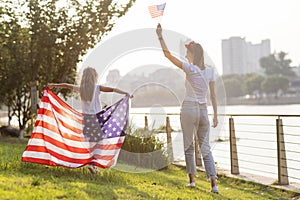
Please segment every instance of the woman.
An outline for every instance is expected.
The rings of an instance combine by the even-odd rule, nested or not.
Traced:
[[[161,25],[158,24],[156,32],[166,59],[167,58],[175,65],[184,71],[186,75],[186,79],[185,83],[186,91],[185,97],[181,108],[180,119],[183,132],[184,149],[185,153],[186,166],[189,179],[189,184],[186,186],[195,187],[195,175],[197,175],[194,146],[194,132],[196,132],[199,140],[201,152],[203,159],[207,176],[211,182],[211,192],[218,193],[217,179],[213,156],[212,155],[209,142],[209,134],[210,124],[207,112],[207,101],[206,97],[209,89],[214,114],[212,127],[216,127],[218,125],[217,112],[217,105],[215,91],[215,78],[213,69],[204,65],[204,53],[200,44],[192,42],[186,45],[187,51],[186,56],[188,63],[180,60],[173,56],[168,49],[163,38]]]
[[[90,151],[93,151],[93,147],[97,144],[98,141],[102,139],[103,134],[101,128],[100,130],[99,124],[94,122],[98,122],[96,114],[102,110],[102,108],[99,95],[100,95],[100,92],[116,92],[116,93],[129,95],[129,93],[123,91],[116,88],[106,87],[101,85],[101,86],[97,84],[98,80],[98,76],[97,72],[94,68],[88,67],[84,69],[81,81],[80,86],[66,83],[59,83],[55,84],[55,83],[48,84],[48,88],[64,88],[76,91],[80,93],[82,111],[84,115],[84,122],[83,133],[85,137],[85,140],[89,142],[90,146]],[[92,165],[88,165],[89,169],[92,173],[98,173],[97,167]]]

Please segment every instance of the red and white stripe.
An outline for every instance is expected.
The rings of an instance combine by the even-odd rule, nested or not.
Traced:
[[[77,168],[89,164],[95,165],[102,168],[107,168],[113,166],[116,162],[120,149],[126,136],[122,136],[114,138],[104,139],[95,145],[91,151],[90,147],[90,143],[84,141],[84,136],[82,132],[83,128],[83,114],[73,109],[50,90],[46,89],[43,96],[33,132],[26,148],[22,156],[22,162],[30,162],[54,166],[63,166],[71,168]]]
[[[151,5],[153,6],[148,6],[148,9],[150,14],[152,18],[155,18],[163,15],[164,10],[159,10],[157,9],[157,5]]]

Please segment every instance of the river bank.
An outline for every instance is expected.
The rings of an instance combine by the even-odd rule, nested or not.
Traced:
[[[251,97],[253,98],[243,98],[239,97],[233,98],[227,98],[226,101],[226,105],[282,105],[299,104],[300,102],[300,96],[291,96],[289,97],[283,96],[279,97],[273,97],[257,98]]]
[[[293,96],[288,96],[272,97],[274,96],[259,98],[249,96],[245,97],[235,97],[223,99],[217,99],[218,103],[218,105],[223,105],[221,106],[228,105],[238,106],[241,105],[285,105],[296,104],[300,104],[300,95],[297,95]],[[158,98],[156,97],[151,97],[144,99],[133,98],[131,103],[131,107],[133,108],[137,108],[150,107],[154,105],[159,105],[165,107],[180,106],[182,102],[182,100],[172,97],[174,98],[164,98],[163,96]],[[208,105],[210,105],[210,101],[208,101]]]

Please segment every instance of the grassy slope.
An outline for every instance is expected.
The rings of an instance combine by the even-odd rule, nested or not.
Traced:
[[[129,173],[120,171],[113,169],[106,169],[100,170],[100,174],[96,175],[90,174],[86,168],[73,169],[69,169],[61,167],[49,167],[42,165],[21,162],[21,156],[26,146],[26,142],[15,139],[8,139],[0,138],[0,199],[101,199],[290,199],[297,194],[253,183],[222,176],[219,181],[219,185],[220,195],[210,193],[210,184],[206,179],[204,174],[200,173],[196,181],[197,185],[195,188],[186,188],[187,178],[184,168],[170,165],[167,169],[145,173]]]

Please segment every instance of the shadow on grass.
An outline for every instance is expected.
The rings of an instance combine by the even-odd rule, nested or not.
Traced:
[[[39,177],[43,181],[50,182],[57,185],[62,188],[68,187],[77,188],[77,190],[84,191],[90,198],[95,199],[119,199],[120,193],[125,188],[128,194],[134,194],[138,197],[146,198],[150,198],[149,194],[145,192],[140,190],[136,187],[129,185],[123,175],[124,173],[116,171],[112,169],[98,169],[100,170],[99,174],[91,174],[87,168],[88,167],[83,167],[75,169],[66,168],[62,167],[56,167],[33,164],[34,163],[22,163],[20,169],[13,175],[21,178],[27,176],[33,177],[33,185]],[[79,186],[78,187],[76,183],[80,185],[85,185],[85,187]],[[126,196],[125,192],[123,195]]]

